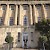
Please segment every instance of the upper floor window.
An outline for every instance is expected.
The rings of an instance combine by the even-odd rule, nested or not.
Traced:
[[[23,5],[24,10],[27,10],[28,9],[28,5]]]
[[[50,5],[45,5],[45,9],[49,9]]]
[[[27,25],[27,16],[24,16],[24,25]]]
[[[38,17],[38,21],[40,22],[42,18],[40,17]]]
[[[13,17],[10,17],[10,25],[11,27],[14,23],[14,21]]]
[[[6,5],[2,5],[2,10],[6,10]]]
[[[14,10],[14,5],[10,5],[10,10]]]
[[[0,25],[3,25],[3,19],[4,18],[0,17]]]

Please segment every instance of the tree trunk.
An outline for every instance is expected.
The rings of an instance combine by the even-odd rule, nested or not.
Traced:
[[[10,50],[9,47],[9,42],[8,45],[8,50]]]
[[[43,41],[43,49],[45,50],[45,46]]]

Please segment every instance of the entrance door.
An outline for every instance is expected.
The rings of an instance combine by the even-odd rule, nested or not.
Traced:
[[[28,34],[23,34],[22,43],[23,47],[22,45],[23,48],[28,48]]]

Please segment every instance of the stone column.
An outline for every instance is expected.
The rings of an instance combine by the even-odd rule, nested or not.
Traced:
[[[47,19],[46,18],[47,16],[45,8],[43,4],[42,3],[42,6],[43,18]]]
[[[19,16],[19,25],[22,25],[22,5],[20,5],[20,9]]]
[[[32,25],[33,24],[33,20],[32,11],[32,7],[33,6],[29,5],[30,11],[30,16],[31,20],[30,18],[31,24]]]
[[[2,5],[0,3],[0,16],[1,18],[3,13],[1,12],[3,12],[2,9]]]
[[[9,20],[8,22],[9,18],[9,4],[7,4],[7,6],[5,18],[4,24],[8,26],[9,24]]]
[[[38,21],[36,14],[36,8],[34,4],[33,7],[33,11],[34,11],[33,15],[34,19],[33,17],[34,23],[35,23],[39,22]]]
[[[18,11],[18,5],[16,5],[15,12],[15,25],[17,25],[17,21]]]

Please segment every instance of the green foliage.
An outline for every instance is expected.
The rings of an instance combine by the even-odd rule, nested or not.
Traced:
[[[38,42],[39,48],[43,48],[43,43],[46,43],[48,41],[47,36],[41,36],[40,38],[39,36],[39,41]]]
[[[5,39],[5,40],[7,43],[11,43],[13,41],[13,37],[9,36],[8,35]]]
[[[36,30],[37,30],[44,33],[48,33],[48,32],[50,29],[50,20],[43,19],[42,21],[35,24]]]
[[[45,20],[47,19],[42,19],[42,21],[35,24],[36,31],[37,30],[40,32],[41,36],[40,38],[39,36],[40,45],[44,44],[42,43],[44,42],[45,43],[45,47],[50,49],[49,45],[50,47],[50,19]]]
[[[40,38],[42,42],[47,42],[48,41],[47,36],[41,36]]]

